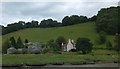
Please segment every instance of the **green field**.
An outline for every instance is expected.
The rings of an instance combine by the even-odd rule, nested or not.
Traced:
[[[3,36],[3,39],[10,38],[11,36],[15,36],[13,37],[18,38],[19,36],[24,40],[26,37],[29,41],[34,42],[45,42],[51,39],[55,39],[60,36],[64,36],[66,39],[66,40],[70,39],[68,38],[75,39],[79,37],[85,37],[90,38],[94,43],[94,41],[98,35],[97,34],[95,28],[95,24],[93,23],[86,23],[82,24],[74,25],[61,27],[47,28],[29,28],[18,31],[13,33],[9,33],[9,34]]]
[[[39,42],[46,43],[48,40],[55,39],[60,36],[66,37],[64,38],[68,41],[69,38],[73,39],[74,40],[75,40],[79,37],[84,37],[88,38],[92,41],[95,46],[97,45],[96,41],[98,37],[98,33],[96,31],[96,27],[94,22],[90,22],[92,23],[86,23],[74,25],[61,27],[47,28],[29,28],[18,31],[11,33],[8,34],[3,36],[3,42],[7,39],[8,39],[12,36],[14,36],[16,39],[20,36],[23,42],[26,38],[27,39],[31,42]],[[113,38],[113,36],[108,36],[108,37],[111,41]],[[103,46],[102,44],[101,46]]]
[[[84,55],[77,53],[70,53],[54,54],[19,54],[15,55],[17,54],[7,55],[3,55],[3,59],[2,64],[4,66],[8,66],[23,65],[34,65],[49,64],[63,64],[61,63],[67,64],[67,63],[71,64],[75,64],[88,63],[113,63],[114,61],[118,61],[118,57],[117,52],[113,52],[113,51],[110,52],[108,50],[102,50],[100,51],[104,51],[104,52],[105,53],[102,53],[99,54],[95,51],[93,51],[94,56],[90,54]],[[108,52],[109,52],[109,53],[111,55],[107,55],[108,53],[106,53],[105,52]]]

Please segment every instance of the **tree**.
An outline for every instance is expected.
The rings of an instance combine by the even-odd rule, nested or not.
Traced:
[[[54,40],[49,40],[47,43],[47,47],[49,48],[53,48],[54,44]]]
[[[50,52],[57,53],[61,52],[60,47],[54,40],[49,40],[47,43],[47,45],[46,50]]]
[[[85,16],[80,16],[79,19],[79,23],[84,23],[89,21],[89,19]]]
[[[63,36],[59,36],[56,40],[56,43],[60,45],[61,45],[61,44],[66,42],[65,38]]]
[[[25,47],[24,46],[22,42],[20,36],[17,40],[17,48],[15,49],[21,48]]]
[[[2,53],[6,54],[7,53],[7,49],[11,47],[11,46],[8,39],[7,38],[4,42],[3,44],[2,42]]]
[[[89,18],[89,21],[92,22],[94,21],[95,23],[97,19],[97,16],[95,14],[93,17]]]
[[[40,22],[33,20],[31,22],[32,28],[34,28],[39,27],[38,23]]]
[[[71,25],[75,24],[79,24],[80,22],[80,17],[77,15],[74,15],[70,16]]]
[[[59,26],[60,22],[59,24],[56,20],[49,19],[45,20],[45,19],[41,21],[40,26],[40,27],[45,28],[51,27],[55,27]]]
[[[119,6],[117,7],[103,8],[98,12],[97,17],[96,24],[97,30],[98,32],[103,31],[104,31],[109,34],[113,34],[113,35],[119,32],[118,28],[120,27],[120,23],[118,21],[119,19],[117,18],[120,18],[120,16],[117,14],[120,12],[118,12],[120,8]]]
[[[120,52],[120,34],[116,34],[114,39],[115,47],[114,45],[115,49],[115,50]]]
[[[112,50],[113,49],[112,45],[113,44],[109,41],[106,42],[106,47],[108,50]]]
[[[19,21],[17,26],[18,28],[18,30],[20,30],[24,28],[25,21]]]
[[[3,36],[4,35],[8,33],[8,32],[6,28],[6,27],[0,25],[0,29],[1,27],[0,31],[1,30],[3,31],[1,32]]]
[[[25,23],[24,27],[27,28],[31,28],[32,26],[31,27],[31,22],[26,22],[28,23]]]
[[[12,46],[16,48],[17,48],[17,45],[14,37],[11,37],[10,40],[11,47]]]
[[[25,39],[25,43],[28,43],[29,42],[28,39]]]
[[[58,51],[62,51],[62,43],[65,43],[66,41],[64,37],[63,36],[59,36],[56,40],[55,42],[56,48]]]
[[[27,42],[28,43],[29,43],[28,39],[25,39],[24,44],[25,42],[24,48],[27,48],[28,46]]]
[[[65,16],[62,20],[62,25],[64,26],[71,25],[70,17],[69,16]]]
[[[65,16],[62,20],[62,25],[64,26],[77,24],[88,22],[90,20],[85,16],[71,15],[73,16],[68,17],[70,16]]]
[[[99,36],[98,40],[99,44],[104,44],[106,41],[106,33],[104,31],[100,31],[102,32],[99,32]]]
[[[76,50],[78,51],[82,51],[83,55],[84,54],[88,53],[92,51],[92,47],[93,45],[88,38],[78,38],[76,42]]]

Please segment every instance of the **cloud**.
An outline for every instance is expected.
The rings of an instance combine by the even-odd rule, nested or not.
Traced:
[[[11,23],[21,20],[25,21],[38,20],[40,22],[41,20],[45,18],[45,19],[52,18],[56,20],[61,21],[64,16],[69,15],[67,16],[74,15],[84,15],[90,17],[97,14],[98,11],[102,8],[104,8],[112,6],[117,6],[117,2],[3,2],[2,5],[2,17],[3,19],[1,24],[4,25],[9,24],[7,23]]]
[[[0,0],[3,2],[118,2],[120,0]]]

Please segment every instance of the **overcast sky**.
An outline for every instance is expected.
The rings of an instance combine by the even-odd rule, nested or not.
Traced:
[[[53,19],[61,22],[61,21],[64,16],[77,15],[83,15],[89,17],[93,17],[91,16],[96,15],[101,8],[104,8],[112,6],[116,6],[119,4],[116,2],[2,2],[2,19],[0,19],[0,21],[3,21],[0,24],[1,25],[7,25],[8,23],[12,23],[20,21],[25,21],[27,22],[32,20],[36,20],[40,22],[41,20],[51,18]]]

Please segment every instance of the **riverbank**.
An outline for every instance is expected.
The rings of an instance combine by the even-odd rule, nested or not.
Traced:
[[[43,66],[51,64],[52,65],[65,65],[63,64],[78,65],[91,64],[104,63],[102,64],[107,63],[118,63],[118,55],[110,54],[102,55],[104,54],[100,55],[101,54],[97,55],[89,54],[84,55],[82,54],[74,53],[72,54],[9,54],[9,55],[7,54],[3,55],[2,58],[2,66],[7,67],[14,67],[29,66]]]
[[[103,64],[99,63],[100,64],[91,64],[77,65],[66,65],[68,64],[64,65],[53,65],[39,66],[29,66],[15,67],[4,67],[1,69],[68,69],[66,68],[73,69],[118,69],[119,67],[118,68],[118,63],[107,63]]]

